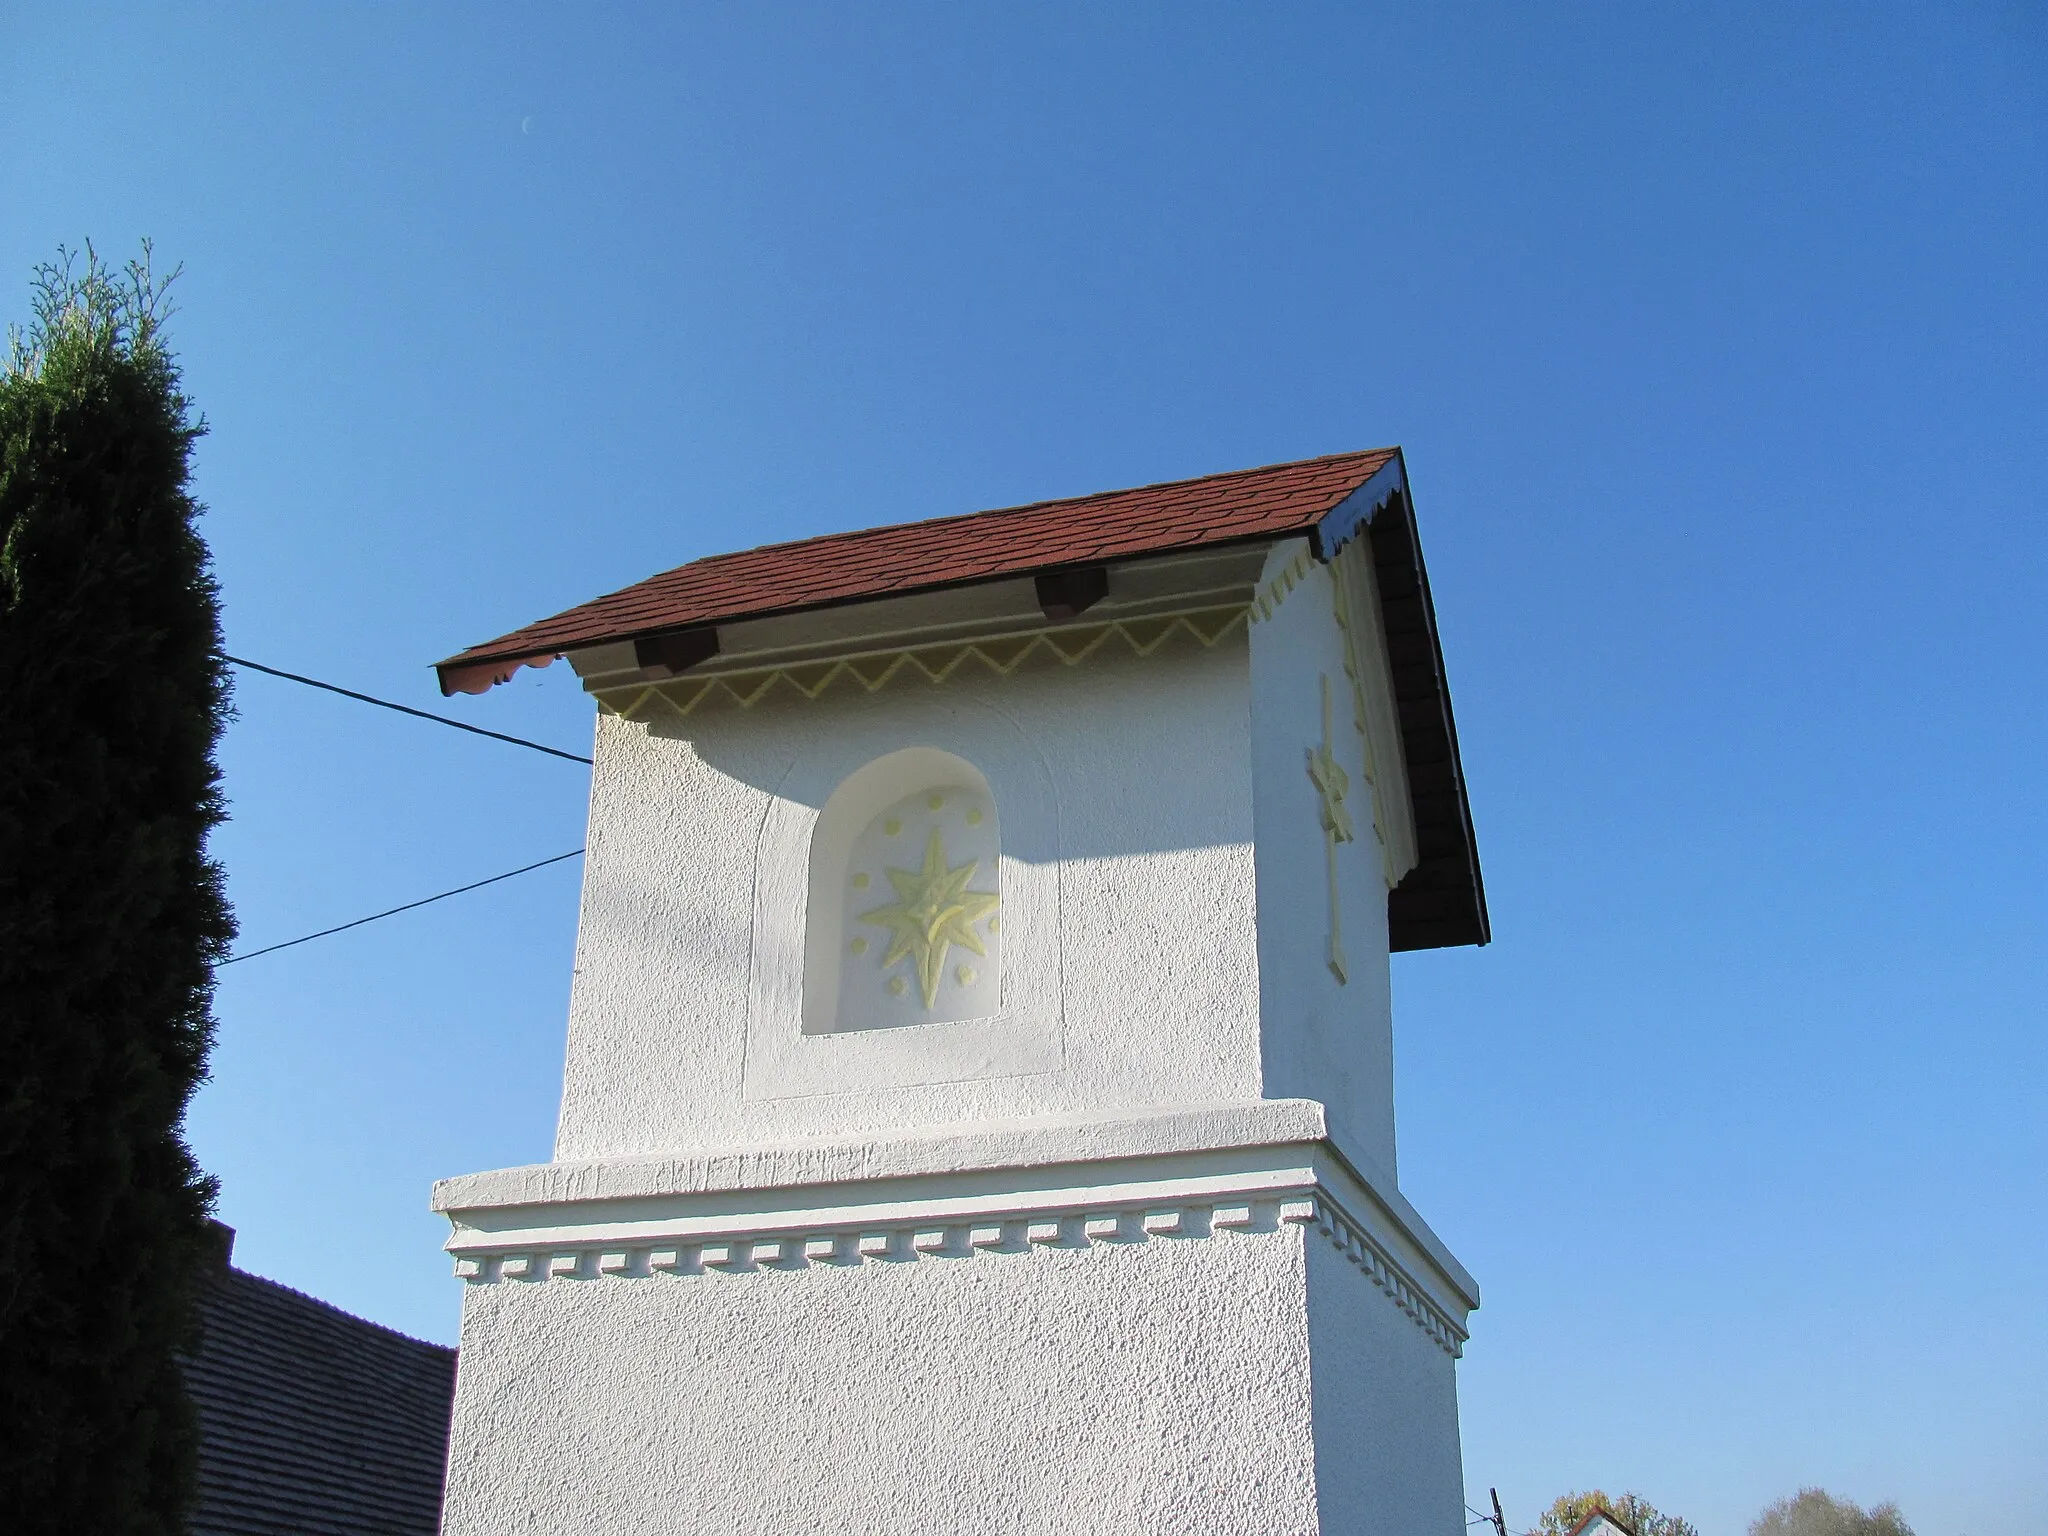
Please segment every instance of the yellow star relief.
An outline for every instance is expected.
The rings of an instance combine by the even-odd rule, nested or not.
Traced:
[[[933,1007],[949,947],[955,944],[977,955],[986,955],[985,946],[971,925],[998,907],[998,895],[966,890],[979,861],[972,859],[958,868],[948,868],[939,828],[930,831],[921,870],[913,871],[888,868],[884,872],[900,900],[861,914],[861,920],[889,930],[892,939],[881,963],[884,970],[906,956],[914,958],[925,1008]]]

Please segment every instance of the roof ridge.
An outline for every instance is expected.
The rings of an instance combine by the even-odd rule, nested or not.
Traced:
[[[253,1283],[270,1291],[282,1294],[342,1320],[368,1328],[400,1341],[451,1356],[457,1352],[454,1347],[419,1338],[349,1311],[283,1283],[228,1264],[224,1269],[224,1275]]]
[[[482,692],[523,665],[543,665],[566,650],[631,638],[1070,567],[1099,566],[1173,551],[1305,532],[1363,483],[1401,458],[1399,446],[1363,449],[856,530],[842,531],[698,557],[458,653],[437,664],[443,692]]]
[[[1209,484],[1269,473],[1279,470],[1300,468],[1398,451],[1394,446],[1346,451],[1299,460],[1278,461],[1264,465],[1153,482],[1076,495],[1043,498],[1030,502],[883,524],[770,543],[700,557],[670,570],[802,546],[814,548],[821,544],[860,539],[870,535],[1027,512],[1155,491],[1172,490],[1198,484]]]
[[[721,564],[798,549],[811,551],[912,529],[931,529],[950,525],[1143,494],[1235,480],[1290,469],[1301,469],[1342,461],[1398,452],[1397,446],[1353,450],[1238,469],[1029,502],[831,532],[702,555],[574,605],[554,617],[558,619],[602,605],[684,571],[701,571]]]

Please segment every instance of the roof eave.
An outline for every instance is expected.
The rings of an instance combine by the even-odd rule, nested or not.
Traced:
[[[1490,925],[1439,633],[1402,458],[1398,449],[1391,460],[1311,528],[1311,544],[1318,557],[1326,561],[1360,533],[1369,538],[1401,730],[1419,860],[1389,895],[1389,944],[1396,952],[1489,943]]]
[[[1390,458],[1327,511],[1280,527],[1134,552],[1083,562],[1089,565],[1117,565],[1179,552],[1251,544],[1307,535],[1316,558],[1327,561],[1354,538],[1367,537],[1380,599],[1420,859],[1388,896],[1391,948],[1405,950],[1488,943],[1490,927],[1439,635],[1401,451],[1395,447]],[[442,692],[481,694],[526,666],[543,667],[571,650],[634,641],[745,620],[775,618],[1016,580],[1033,572],[1017,569],[835,597],[678,624],[623,628],[544,648],[462,652],[435,665]]]
[[[520,667],[545,667],[573,650],[630,642],[685,630],[715,628],[719,623],[753,622],[1028,579],[1038,574],[1076,568],[1113,567],[1187,552],[1268,543],[1312,532],[1320,523],[1306,520],[1300,525],[1262,532],[1153,548],[1127,554],[915,585],[766,609],[679,625],[658,625],[604,633],[567,646],[479,655],[463,652],[434,664],[442,695],[486,693],[494,685],[509,681]]]

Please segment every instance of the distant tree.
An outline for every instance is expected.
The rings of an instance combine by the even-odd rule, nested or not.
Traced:
[[[187,1101],[204,1077],[212,1033],[212,969],[234,933],[219,873],[204,844],[223,813],[213,752],[227,710],[215,587],[188,488],[190,449],[200,433],[162,333],[166,281],[153,279],[145,258],[117,274],[88,253],[36,269],[32,322],[0,363],[0,1491],[0,1520],[12,1535],[170,1536],[183,1528],[197,1438],[175,1356],[193,1338],[193,1301],[215,1186],[197,1167],[182,1134]]]
[[[1749,1536],[1914,1536],[1895,1503],[1888,1502],[1866,1510],[1851,1501],[1835,1498],[1819,1488],[1808,1487],[1767,1507],[1749,1526]]]
[[[1540,1518],[1538,1530],[1544,1536],[1563,1536],[1594,1511],[1603,1511],[1636,1536],[1699,1536],[1698,1529],[1685,1519],[1664,1514],[1633,1492],[1614,1497],[1596,1490],[1561,1496]]]

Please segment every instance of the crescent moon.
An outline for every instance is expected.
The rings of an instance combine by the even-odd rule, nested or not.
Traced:
[[[521,129],[522,134],[530,134],[530,124],[533,119],[529,116],[522,119]]]

